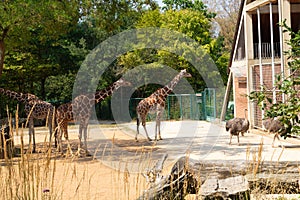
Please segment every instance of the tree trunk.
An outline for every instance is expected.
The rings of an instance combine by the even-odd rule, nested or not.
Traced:
[[[5,47],[4,40],[2,40],[4,39],[0,40],[0,77],[2,74],[4,63],[5,49]]]
[[[169,199],[170,196],[173,199],[184,199],[185,196],[189,194],[195,194],[197,198],[202,199],[250,199],[250,193],[255,195],[258,191],[265,194],[298,194],[300,191],[299,169],[299,162],[291,162],[251,161],[226,161],[222,160],[216,161],[200,161],[181,157],[174,165],[169,175],[153,174],[157,177],[161,176],[162,178],[150,185],[150,188],[143,193],[137,200],[151,199],[149,200],[162,199]]]
[[[41,80],[41,93],[42,99],[46,100],[44,99],[46,99],[45,96],[46,98],[45,89],[45,84],[46,78],[43,77]]]
[[[5,43],[4,41],[7,36],[9,29],[9,25],[7,28],[6,26],[3,30],[2,28],[2,33],[0,39],[0,77],[2,74],[4,65],[5,49]]]

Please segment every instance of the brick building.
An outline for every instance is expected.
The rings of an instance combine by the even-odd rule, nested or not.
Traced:
[[[226,94],[228,96],[231,87],[233,91],[235,109],[234,113],[235,117],[244,117],[245,109],[248,109],[248,117],[252,127],[262,127],[263,112],[255,103],[250,101],[247,97],[252,91],[260,91],[263,85],[269,92],[270,97],[274,102],[279,101],[284,101],[283,97],[279,95],[274,86],[276,76],[280,74],[287,75],[289,72],[287,66],[287,57],[284,53],[289,47],[285,42],[291,38],[289,34],[284,32],[282,27],[277,24],[285,20],[287,25],[294,31],[300,30],[300,0],[242,0],[237,24],[236,28],[234,44],[232,49],[229,67],[229,77]],[[225,98],[225,106],[229,98]]]

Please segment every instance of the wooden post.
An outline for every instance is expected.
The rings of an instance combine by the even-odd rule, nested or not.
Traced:
[[[232,72],[230,71],[227,83],[227,85],[225,93],[225,97],[223,102],[221,114],[220,119],[222,121],[226,120],[225,119],[226,113],[229,100],[231,87],[232,85]]]
[[[272,73],[272,88],[273,92],[272,90],[273,98],[273,103],[276,103],[276,98],[275,81],[275,69],[274,52],[274,39],[273,34],[274,36],[273,29],[273,15],[272,2],[269,3],[270,17],[270,29],[271,45],[271,57]]]
[[[264,85],[263,78],[263,73],[262,56],[262,45],[261,32],[261,28],[260,11],[260,7],[258,7],[257,10],[257,14],[258,28],[258,32],[259,46],[258,51],[259,49],[259,62],[260,82],[261,91],[263,90],[262,86]],[[262,111],[262,116],[261,116],[263,120],[264,115],[264,111],[262,108],[261,113]]]

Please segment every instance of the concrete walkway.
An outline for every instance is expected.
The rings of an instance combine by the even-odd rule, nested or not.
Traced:
[[[224,125],[210,123],[205,121],[173,121],[169,122],[163,122],[161,131],[162,133],[163,140],[157,142],[156,145],[161,148],[172,157],[179,157],[187,153],[194,159],[205,160],[251,160],[258,155],[258,150],[262,143],[262,160],[269,161],[300,161],[300,140],[295,139],[281,140],[283,149],[277,139],[274,146],[278,145],[280,147],[274,148],[271,147],[273,139],[273,135],[268,135],[262,131],[254,130],[250,131],[250,133],[246,133],[244,137],[240,136],[240,146],[237,145],[237,137],[233,136],[231,145],[229,145],[229,132],[226,132]],[[125,131],[127,134],[132,135],[133,139],[136,131],[136,125],[132,123],[121,125],[129,128],[129,131]],[[147,129],[151,138],[154,138],[155,122],[147,122]],[[140,131],[143,136],[139,136],[139,138],[145,137],[143,128],[141,125]]]
[[[210,123],[205,121],[163,121],[161,129],[163,140],[149,142],[146,140],[145,133],[142,126],[140,128],[141,135],[138,136],[139,142],[135,142],[136,126],[136,122],[111,125],[104,124],[102,125],[95,124],[89,125],[88,142],[88,147],[89,151],[95,158],[111,167],[121,170],[142,171],[151,166],[166,153],[169,155],[165,165],[173,164],[179,157],[187,155],[193,159],[201,161],[205,160],[210,161],[253,161],[259,157],[259,150],[262,146],[261,157],[261,161],[300,161],[300,140],[295,139],[281,140],[283,147],[272,148],[273,135],[268,134],[257,130],[253,130],[245,135],[244,137],[240,136],[240,146],[237,145],[237,137],[232,137],[232,144],[229,146],[229,132],[225,131],[224,125]],[[47,128],[36,128],[36,135],[37,141],[47,141],[49,137]],[[74,141],[75,149],[77,149],[78,135],[78,126],[69,126],[69,138]],[[154,139],[155,122],[147,122],[147,129],[152,139]],[[28,130],[24,128],[24,142],[28,143]],[[15,144],[20,144],[20,136],[15,136]],[[275,146],[280,144],[277,140]]]

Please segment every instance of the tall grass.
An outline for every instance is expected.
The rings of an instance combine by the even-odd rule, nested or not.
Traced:
[[[19,152],[19,157],[15,157],[10,159],[8,155],[10,153],[6,145],[9,141],[3,143],[4,159],[0,161],[0,180],[1,178],[0,187],[0,193],[3,199],[44,199],[48,196],[52,198],[49,199],[57,199],[53,189],[54,185],[53,179],[55,175],[56,167],[56,160],[51,160],[51,155],[50,150],[45,152],[42,154],[35,155],[29,152],[32,151],[25,151],[24,138],[24,128],[19,129],[17,125],[16,130],[16,135],[19,135],[20,130],[20,135],[21,143],[19,147],[11,149],[14,152]],[[14,137],[12,124],[10,121],[11,132],[11,136],[12,144]],[[18,117],[16,120],[16,124],[18,124]],[[2,137],[4,134],[2,132]]]
[[[63,156],[50,146],[47,140],[48,136],[46,135],[44,141],[37,143],[37,149],[39,153],[31,153],[31,146],[25,138],[27,132],[27,128],[15,126],[14,129],[10,121],[11,131],[11,137],[12,143],[15,143],[14,139],[17,135],[20,139],[19,144],[14,146],[13,151],[16,155],[12,158],[9,158],[6,143],[4,143],[3,150],[5,153],[5,158],[0,160],[0,199],[61,199],[133,199],[139,196],[147,186],[143,177],[138,173],[133,173],[130,167],[125,166],[125,171],[121,165],[113,169],[96,160],[96,156],[82,158],[68,155]],[[45,128],[39,128],[46,132],[49,131]],[[16,126],[18,123],[18,116],[16,116]],[[142,171],[145,165],[140,165]],[[4,137],[4,133],[2,133],[1,137]],[[114,149],[109,150],[114,152]]]

